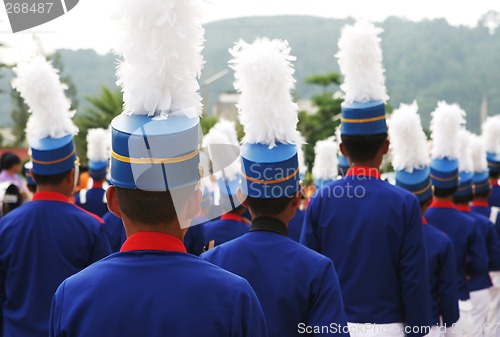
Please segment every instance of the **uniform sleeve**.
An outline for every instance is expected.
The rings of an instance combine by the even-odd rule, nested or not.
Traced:
[[[479,276],[488,272],[488,254],[486,246],[486,241],[484,237],[480,234],[480,230],[478,225],[474,220],[474,228],[472,228],[469,236],[467,256],[467,260],[466,271],[467,275],[472,276]]]
[[[254,291],[246,280],[242,279],[240,286],[235,295],[234,307],[233,309],[232,332],[231,337],[268,337],[267,327],[263,312],[260,304]]]
[[[406,202],[405,229],[401,247],[401,251],[399,271],[403,301],[406,313],[406,325],[410,327],[415,327],[416,333],[408,333],[407,336],[418,337],[426,334],[417,332],[425,329],[420,328],[432,325],[432,308],[430,294],[428,270],[421,215],[420,206],[416,198],[411,198]]]
[[[496,231],[492,223],[488,221],[487,247],[488,245],[489,268],[489,270],[497,271],[500,270],[500,240]]]
[[[304,219],[304,223],[302,227],[302,231],[300,237],[300,243],[309,248],[321,253],[321,247],[319,239],[317,233],[318,223],[318,219],[319,211],[318,213],[319,203],[319,198],[313,197],[310,202],[305,215]]]
[[[105,229],[103,224],[99,224],[97,232],[95,236],[95,242],[91,258],[91,263],[95,262],[111,254],[112,252],[111,245]]]
[[[308,322],[302,322],[309,326],[330,326],[328,333],[315,334],[314,337],[325,336],[349,336],[347,322],[344,309],[342,296],[336,272],[332,262],[329,260],[319,272],[312,301],[308,316]]]
[[[61,337],[66,336],[61,333],[60,323],[61,325],[62,306],[65,282],[64,280],[63,282],[56,291],[53,297],[51,306],[49,322],[49,337]]]
[[[440,255],[438,283],[439,311],[444,325],[450,327],[459,319],[458,295],[458,285],[456,267],[456,260],[453,247],[451,242],[448,238]]]

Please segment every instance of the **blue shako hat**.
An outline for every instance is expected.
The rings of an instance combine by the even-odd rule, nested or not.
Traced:
[[[196,183],[200,179],[199,164],[199,117],[189,118],[185,116],[171,116],[163,120],[156,120],[146,115],[133,115],[129,116],[122,114],[114,118],[111,124],[112,134],[111,183],[116,186],[128,189],[138,189],[148,191],[165,191]]]
[[[432,148],[431,177],[435,188],[446,189],[456,188],[459,184],[459,165],[458,158],[460,150],[460,131],[465,123],[465,117],[466,113],[456,104],[448,104],[443,101],[439,101],[436,108],[432,113],[432,118],[430,127],[432,132]]]
[[[495,173],[500,173],[500,153],[496,153],[488,152],[487,155],[488,168],[490,172]]]
[[[473,178],[473,190],[474,194],[483,193],[487,193],[491,188],[488,171],[484,171],[482,172],[474,173]]]
[[[473,134],[470,137],[470,147],[471,157],[473,169],[473,190],[474,194],[483,193],[487,193],[491,188],[489,178],[488,165],[486,155],[486,148],[485,144],[484,139],[477,135]]]
[[[437,188],[444,189],[449,189],[457,187],[459,183],[459,179],[458,160],[454,159],[444,158],[439,159],[432,159],[430,167],[431,167],[431,175],[433,186]]]
[[[118,41],[114,51],[124,59],[117,69],[118,83],[123,89],[124,110],[122,114],[114,118],[111,124],[111,184],[126,189],[138,189],[146,191],[166,191],[197,183],[200,179],[199,128],[201,109],[201,96],[198,92],[199,86],[197,79],[203,66],[203,58],[201,54],[204,40],[204,31],[201,20],[201,9],[198,2],[192,0],[178,1],[174,7],[169,1],[159,0],[148,1],[148,6],[141,6],[132,0],[123,0],[123,15],[117,19],[124,38]],[[182,20],[170,20],[182,14]]]
[[[345,94],[345,99],[341,106],[342,113],[341,120],[341,131],[342,135],[357,136],[372,135],[386,133],[387,129],[384,103],[388,100],[385,85],[384,69],[382,63],[382,52],[380,46],[381,39],[379,35],[383,30],[370,23],[363,21],[358,21],[352,26],[348,25],[344,27],[338,43],[339,51],[337,55],[340,70],[344,77],[344,82],[341,87]]]
[[[90,129],[87,132],[87,154],[89,169],[89,175],[95,180],[100,180],[106,177],[109,163],[110,149],[110,140],[109,133],[107,130],[100,128]]]
[[[456,197],[464,197],[472,195],[473,191],[473,175],[475,175],[471,172],[467,172],[463,171],[459,173],[459,181],[458,188],[454,195]]]
[[[412,173],[402,170],[396,171],[395,173],[396,185],[409,191],[416,195],[420,202],[428,200],[432,197],[432,182],[430,176],[430,167],[425,167],[422,169],[414,169]]]
[[[28,120],[26,132],[31,151],[33,167],[32,172],[39,175],[54,175],[66,172],[74,168],[77,159],[73,137],[78,131],[71,119],[75,112],[70,111],[71,103],[63,93],[67,86],[61,83],[58,72],[48,61],[40,56],[28,62],[21,63],[14,69],[16,76],[12,82],[12,86],[19,92],[30,109],[31,115]]]
[[[234,58],[229,64],[235,71],[235,89],[241,93],[238,104],[240,121],[244,128],[245,134],[241,148],[241,171],[242,181],[241,190],[247,195],[254,198],[270,199],[291,196],[300,190],[300,177],[299,172],[298,149],[300,145],[300,136],[296,128],[298,121],[298,106],[293,101],[291,93],[294,87],[293,68],[291,61],[296,59],[290,55],[290,48],[287,41],[263,39],[257,39],[252,45],[240,40],[230,52]]]
[[[246,182],[241,185],[243,193],[251,197],[270,199],[291,196],[300,190],[300,182],[297,146],[293,144],[277,144],[273,149],[269,149],[267,145],[259,144],[243,144],[241,148],[242,164],[242,176]]]
[[[417,103],[413,102],[411,105],[401,104],[400,108],[394,111],[389,122],[389,135],[391,140],[393,156],[392,164],[395,169],[395,179],[396,185],[409,191],[416,195],[419,201],[428,201],[432,196],[432,184],[430,175],[429,160],[429,155],[427,151],[427,138],[422,128]]]

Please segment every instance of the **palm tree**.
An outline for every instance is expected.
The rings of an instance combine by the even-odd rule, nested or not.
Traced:
[[[89,106],[85,107],[84,112],[75,117],[75,123],[79,129],[79,133],[75,138],[75,143],[77,148],[77,152],[81,162],[85,164],[87,163],[87,147],[86,140],[87,130],[93,128],[108,128],[113,118],[121,113],[123,108],[123,94],[118,90],[113,90],[105,86],[101,86],[101,91],[98,97],[85,97],[89,104]]]

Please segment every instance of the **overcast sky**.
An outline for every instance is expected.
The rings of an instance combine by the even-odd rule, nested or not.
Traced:
[[[500,1],[494,0],[476,0],[472,1],[450,0],[348,0],[344,1],[326,0],[214,0],[209,1],[199,0],[204,1],[205,15],[205,22],[244,16],[289,14],[300,15],[311,15],[336,18],[344,18],[349,16],[367,18],[377,22],[383,20],[388,16],[398,16],[413,20],[444,18],[454,25],[475,25],[480,16],[489,10],[494,10],[500,12]],[[4,7],[0,4],[0,41],[12,47],[9,51],[0,53],[0,61],[12,62],[21,59],[30,58],[39,48],[40,43],[36,43],[33,37],[34,32],[38,38],[46,53],[57,48],[92,48],[101,53],[105,53],[111,49],[113,40],[113,25],[109,17],[115,0],[80,0],[79,4],[67,14],[55,20],[25,32],[12,34]]]

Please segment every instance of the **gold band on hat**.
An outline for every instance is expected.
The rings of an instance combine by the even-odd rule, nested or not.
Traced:
[[[384,114],[383,116],[379,116],[370,118],[359,119],[355,119],[341,118],[341,122],[350,123],[365,123],[378,121],[386,119],[386,117]]]
[[[42,165],[48,165],[57,164],[65,161],[72,157],[75,153],[76,151],[74,148],[73,150],[70,154],[63,158],[51,161],[43,161],[37,160],[32,157],[31,160],[34,163]]]
[[[299,172],[299,168],[297,168],[293,173],[286,177],[280,179],[270,180],[265,180],[257,179],[249,177],[242,172],[241,170],[241,174],[243,178],[249,181],[265,185],[275,184],[287,181],[291,179],[296,176]]]
[[[133,158],[120,155],[113,151],[112,152],[112,157],[117,160],[123,162],[131,164],[172,164],[184,162],[189,160],[195,157],[199,154],[200,150],[196,149],[196,150],[183,156],[171,158]]]

